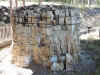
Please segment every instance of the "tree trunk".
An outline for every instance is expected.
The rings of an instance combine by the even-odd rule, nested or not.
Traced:
[[[39,6],[41,4],[42,0],[39,0]]]
[[[11,26],[13,22],[12,21],[12,16],[13,12],[12,5],[12,0],[10,0],[10,24]]]
[[[90,5],[90,0],[88,0],[88,8]]]
[[[23,7],[25,7],[25,0],[21,0],[23,1]]]
[[[17,0],[15,0],[16,2],[16,9],[18,6],[18,4]]]

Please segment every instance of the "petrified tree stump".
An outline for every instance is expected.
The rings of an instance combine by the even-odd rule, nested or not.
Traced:
[[[23,10],[25,9],[20,8],[16,10],[16,15],[18,15],[19,16],[15,17],[15,23],[13,27],[13,36],[14,45],[12,53],[13,54],[13,58],[12,63],[13,63],[19,66],[23,67],[28,65],[31,59],[35,60],[34,61],[34,62],[48,66],[49,66],[53,63],[50,62],[50,58],[54,55],[58,56],[65,55],[66,57],[66,53],[68,53],[73,57],[79,50],[79,34],[78,36],[79,31],[80,19],[79,20],[80,13],[79,15],[79,10],[78,8],[68,7],[63,5],[57,6],[56,5],[52,6],[40,5],[42,6],[34,5],[30,7],[28,7],[27,8],[27,9]],[[30,8],[31,8],[28,12],[27,11]],[[27,15],[25,14],[27,12]],[[24,13],[22,12],[26,12]]]

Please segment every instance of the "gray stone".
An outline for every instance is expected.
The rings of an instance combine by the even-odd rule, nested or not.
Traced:
[[[64,62],[66,58],[66,56],[60,56],[59,59],[59,61]]]
[[[70,7],[62,5],[57,6],[55,5],[50,6],[42,5],[40,6],[36,5],[32,5],[27,7],[17,9],[15,15],[17,15],[19,18],[19,14],[21,16],[27,16],[32,17],[32,19],[31,25],[29,24],[23,24],[26,23],[27,19],[22,21],[22,19],[19,20],[23,23],[20,23],[20,24],[15,21],[16,23],[13,28],[14,42],[15,43],[12,52],[14,57],[13,58],[14,64],[18,63],[21,66],[25,66],[24,63],[26,59],[23,57],[34,56],[32,57],[35,63],[36,60],[39,64],[47,63],[45,64],[51,63],[49,64],[53,63],[52,65],[53,69],[57,69],[55,68],[58,67],[58,69],[62,69],[63,67],[63,65],[62,64],[54,63],[58,61],[58,56],[67,52],[66,48],[70,46],[68,46],[69,43],[71,47],[69,48],[72,48],[74,54],[76,52],[73,50],[78,50],[76,46],[77,46],[76,44],[77,40],[75,40],[73,41],[74,38],[71,36],[74,36],[78,38],[77,34],[79,33],[75,32],[78,26],[79,25],[75,25],[74,29],[72,31],[72,23],[71,25],[72,20],[76,20],[73,23],[79,19],[75,18],[71,19],[71,16],[75,17],[80,15],[77,13],[76,9],[79,10],[76,8]],[[66,57],[67,59],[66,64],[71,63],[73,59],[71,55],[67,55]],[[61,61],[61,63],[65,60],[65,57],[62,56],[60,59]],[[22,54],[22,60],[16,59],[18,57],[20,58],[21,56]],[[42,16],[49,17],[47,20]],[[57,16],[59,15],[59,20],[57,20]],[[71,8],[71,12],[67,9],[70,8]],[[57,22],[54,21],[59,21],[59,24],[57,24]],[[30,20],[28,17],[28,22],[30,22]],[[47,24],[41,24],[44,23],[47,22]],[[35,22],[35,24],[32,23],[33,22]],[[29,13],[28,14],[28,15],[25,14]],[[62,28],[66,27],[65,28],[65,29]],[[71,42],[71,43],[68,42],[72,41]],[[66,15],[67,17],[64,16]],[[66,25],[65,23],[66,20]],[[23,9],[25,8],[25,10]],[[23,19],[25,19],[24,17]],[[42,17],[42,21],[41,19]],[[29,59],[28,61],[30,61]],[[54,66],[55,64],[56,66]],[[76,15],[77,14],[79,15]],[[67,24],[68,23],[70,24]],[[73,33],[74,32],[76,33]]]
[[[58,63],[54,62],[51,66],[51,70],[54,71],[60,71],[64,69],[64,64],[62,63]]]
[[[58,60],[57,56],[55,55],[50,58],[50,62],[57,62]]]

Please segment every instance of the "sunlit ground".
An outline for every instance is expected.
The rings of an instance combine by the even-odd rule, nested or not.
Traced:
[[[83,33],[80,37],[81,40],[99,40],[100,39],[99,35],[99,31],[97,29],[97,31],[84,34]]]

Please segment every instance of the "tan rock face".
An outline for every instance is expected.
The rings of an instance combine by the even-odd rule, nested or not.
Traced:
[[[13,56],[12,63],[17,65],[18,66],[23,67],[24,66],[28,66],[30,58],[31,58],[32,54],[32,39],[31,35],[33,35],[28,32],[30,32],[30,28],[25,28],[24,26],[20,25],[18,25],[13,33],[14,37],[13,36],[14,42],[13,51],[12,52]]]
[[[45,35],[44,30],[39,31],[41,32],[35,32],[38,34],[34,34],[35,30],[34,32],[35,28],[34,26],[33,29],[33,34],[32,35],[33,39],[32,40],[34,44],[33,45],[33,51],[32,49],[33,53],[32,52],[34,62],[38,63],[39,64],[43,64],[48,66],[49,62],[49,49],[50,51],[49,46],[49,40],[46,39],[46,33]],[[42,35],[41,38],[38,36],[36,35],[41,34]],[[39,39],[38,40],[35,38],[40,38],[40,42]],[[36,29],[39,30],[41,29]]]
[[[68,21],[66,16],[65,18],[65,12],[67,17],[68,15],[69,17],[71,16],[67,14],[69,13],[69,12],[67,8],[66,9],[61,6],[57,6],[62,8],[57,8],[54,6],[49,8],[53,8],[54,8],[55,12],[55,13],[51,10],[47,9],[45,5],[42,9],[42,6],[41,8],[39,7],[33,10],[29,10],[32,11],[33,11],[33,16],[31,13],[32,18],[30,21],[29,19],[30,23],[32,19],[32,22],[32,24],[25,24],[25,22],[24,22],[21,24],[15,24],[13,27],[13,38],[14,44],[12,54],[13,54],[13,58],[12,63],[17,65],[18,66],[22,67],[27,66],[32,59],[35,60],[33,61],[39,64],[42,64],[46,66],[50,66],[51,65],[50,60],[49,60],[51,56],[56,55],[60,55],[60,54],[68,52],[74,54],[74,52],[77,52],[78,48],[77,47],[78,43],[78,39],[76,39],[79,36],[75,32],[76,30],[78,33],[77,27],[79,27],[80,26],[76,25],[75,24],[74,33],[71,32],[73,31],[72,26],[74,24],[73,22],[71,23],[72,19],[68,19]],[[76,17],[76,12],[75,10],[75,14],[72,8],[71,10],[73,13],[71,13],[71,15]],[[43,14],[41,19],[41,17],[40,14],[38,14],[39,12]],[[59,22],[58,26],[53,25],[57,23],[58,23]],[[34,10],[38,12],[36,14],[34,11]],[[50,17],[47,20],[45,19],[48,17]],[[40,11],[43,10],[46,9],[46,11]],[[57,18],[58,14],[59,16],[59,18]],[[22,20],[22,18],[20,22],[24,21]],[[72,25],[69,25],[70,22]],[[48,24],[49,24],[49,26],[45,25]],[[46,15],[44,14],[42,13],[46,13]],[[43,16],[47,16],[47,17],[43,17]],[[35,23],[34,25],[33,23],[34,21]],[[64,11],[65,9],[66,11],[66,12]],[[34,20],[33,20],[34,18],[36,19]],[[77,20],[77,18],[74,19]],[[76,36],[75,38],[73,36],[74,36]],[[37,17],[33,17],[34,16],[35,16]],[[65,25],[63,24],[66,23]],[[71,51],[66,51],[69,50]],[[56,18],[55,17],[56,14]],[[38,18],[39,16],[39,20]],[[76,51],[74,51],[75,49]],[[38,9],[40,10],[37,10]]]

